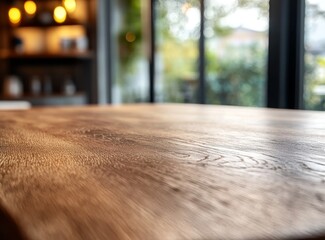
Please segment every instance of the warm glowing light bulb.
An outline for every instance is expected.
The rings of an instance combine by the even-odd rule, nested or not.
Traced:
[[[34,15],[36,13],[37,7],[35,2],[33,1],[26,1],[24,4],[24,8],[27,14],[32,15]]]
[[[18,24],[21,20],[21,13],[19,9],[14,7],[13,7],[9,10],[8,14],[10,22],[14,24]]]
[[[54,15],[53,13],[54,20],[58,23],[62,23],[66,20],[67,14],[66,9],[61,6],[59,6],[55,8],[54,11]]]
[[[77,5],[75,0],[63,0],[63,5],[68,13],[71,13],[75,11],[76,9],[76,5]]]

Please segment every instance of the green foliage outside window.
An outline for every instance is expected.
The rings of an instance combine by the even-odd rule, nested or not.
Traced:
[[[317,74],[317,70],[325,72],[325,58],[323,57],[317,57],[307,53],[305,56],[305,86],[304,91],[305,109],[314,110],[324,110],[325,108],[325,96],[315,94],[315,89],[320,86],[324,86],[325,84],[325,78],[320,76],[321,75]]]
[[[141,5],[141,1],[137,0],[121,0],[119,3],[122,9],[123,13],[123,18],[122,20],[123,24],[122,28],[119,33],[118,39],[119,45],[119,52],[124,72],[126,69],[124,68],[132,68],[132,64],[140,53],[141,47],[140,49],[142,38]],[[132,39],[128,39],[128,35],[130,38]]]
[[[207,96],[207,102],[211,104],[233,105],[246,106],[263,106],[264,104],[265,85],[266,59],[266,53],[265,48],[257,45],[252,45],[241,49],[231,48],[227,50],[228,53],[226,58],[217,58],[210,53],[208,53],[207,66],[208,77],[206,94]],[[239,51],[241,54],[237,55]]]
[[[228,46],[227,54],[222,56],[216,55],[215,49],[207,48],[206,55],[206,72],[207,76],[206,91],[207,102],[211,104],[223,104],[253,106],[261,106],[265,105],[264,101],[265,91],[266,65],[267,49],[256,42],[248,45],[238,47]],[[184,15],[181,11],[173,10],[181,7],[168,9],[169,0],[161,0],[159,6],[159,31],[161,31],[163,40],[161,49],[165,64],[164,79],[164,91],[165,101],[172,102],[195,102],[198,82],[198,39],[189,38],[185,40],[181,39],[170,32],[172,24],[179,24],[183,21]],[[261,15],[268,14],[268,2],[263,0],[250,1],[239,0],[232,8],[227,9],[222,6],[209,6],[209,10],[213,12],[213,17],[206,22],[206,26],[213,29],[216,40],[226,37],[232,34],[236,30],[221,24],[222,19],[232,12],[236,8],[246,8],[258,6],[261,10]],[[191,85],[186,88],[192,88],[192,101],[187,100],[187,91],[183,89],[185,84]],[[178,21],[174,23],[170,22],[167,17],[168,13],[172,13]],[[180,6],[188,2],[183,0],[175,0]],[[198,7],[198,1],[191,1],[190,5]],[[192,81],[196,79],[196,88],[195,83]],[[181,72],[183,77],[179,77]]]

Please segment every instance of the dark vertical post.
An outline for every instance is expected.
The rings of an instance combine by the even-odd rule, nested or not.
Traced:
[[[280,108],[298,109],[303,107],[303,90],[304,68],[304,32],[305,0],[270,0],[270,17],[268,69],[267,107]]]
[[[99,104],[106,104],[112,102],[112,62],[112,47],[111,21],[112,1],[98,0],[97,5],[97,52],[97,80],[97,98]]]
[[[149,70],[149,102],[154,104],[155,100],[155,40],[156,42],[155,35],[155,0],[150,0],[150,7],[149,11],[150,17],[150,40],[149,45],[150,43]]]
[[[267,99],[267,107],[276,108],[286,108],[286,92],[287,64],[287,53],[288,32],[288,19],[289,1],[277,0],[270,0],[270,9],[269,32],[269,41],[268,64]]]
[[[304,36],[305,14],[305,0],[292,0],[293,2],[290,8],[291,12],[291,18],[292,20],[289,28],[293,32],[290,32],[289,53],[288,52],[289,62],[288,87],[288,108],[297,109],[302,109],[304,104],[303,103],[304,76]]]
[[[206,85],[205,72],[205,67],[206,63],[205,58],[205,38],[204,34],[205,24],[205,19],[204,15],[205,11],[205,0],[200,0],[200,11],[201,15],[200,24],[200,30],[199,49],[199,80],[198,97],[198,101],[201,105],[206,103],[206,98],[205,94],[206,88],[205,83]]]
[[[109,14],[108,15],[107,30],[106,30],[108,35],[107,48],[108,55],[107,64],[108,73],[107,80],[107,92],[108,90],[107,96],[107,100],[110,105],[113,101],[113,95],[112,91],[113,83],[113,70],[112,63],[113,59],[112,44],[113,44],[112,37],[112,25],[111,25],[113,20],[112,17],[113,9],[113,5],[112,1],[108,1],[107,9]]]

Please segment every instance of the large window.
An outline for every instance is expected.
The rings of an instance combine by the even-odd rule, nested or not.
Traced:
[[[117,58],[112,61],[113,77],[113,85],[112,89],[113,102],[139,102],[146,101],[155,102],[200,103],[251,106],[265,106],[279,108],[303,108],[317,110],[325,110],[325,36],[323,32],[325,4],[323,0],[165,0],[115,0],[115,7],[113,11],[112,32],[117,44],[112,48]]]
[[[266,69],[268,34],[268,2],[259,0],[249,1],[242,1],[232,0],[228,1],[212,0],[205,0],[204,17],[205,23],[204,36],[200,36],[201,19],[200,0],[159,0],[156,5],[157,17],[155,22],[157,35],[156,68],[156,101],[189,103],[198,102],[199,82],[199,37],[204,37],[206,46],[205,55],[206,62],[205,69],[205,102],[212,104],[220,104],[254,106],[265,106]]]

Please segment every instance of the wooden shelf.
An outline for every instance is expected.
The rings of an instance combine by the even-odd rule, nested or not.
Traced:
[[[71,26],[85,26],[89,25],[85,22],[78,21],[73,19],[70,19],[62,23],[57,23],[54,21],[52,21],[48,23],[43,23],[37,20],[27,21],[23,21],[19,24],[15,25],[11,25],[10,23],[7,23],[9,28],[15,29],[13,28],[31,27],[44,28],[52,27]]]
[[[31,23],[22,23],[18,25],[15,25],[9,26],[14,29],[15,28],[31,27],[44,28],[54,27],[71,26],[86,26],[87,28],[87,24],[85,23],[73,21],[69,22],[65,22],[60,24],[58,23],[53,22],[49,23],[37,23],[39,22]]]
[[[70,51],[54,52],[50,52],[30,53],[18,53],[10,51],[4,51],[0,52],[0,59],[82,59],[86,60],[89,59],[93,59],[94,55],[95,54],[91,51]]]
[[[15,97],[6,97],[2,96],[1,95],[0,100],[5,100],[10,101],[14,100],[25,101],[29,102],[33,105],[35,106],[48,105],[83,105],[87,103],[87,98],[85,93],[83,92],[78,92],[78,93],[71,95],[58,94],[44,95],[25,95],[21,97],[13,98]]]

